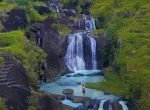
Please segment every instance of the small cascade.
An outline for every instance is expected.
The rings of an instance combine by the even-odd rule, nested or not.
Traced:
[[[97,65],[96,52],[96,42],[94,38],[90,36],[87,37],[90,39],[91,44],[92,58],[92,65],[93,67],[91,68],[96,69],[97,69]]]
[[[78,24],[79,29],[83,29],[83,28],[88,31],[95,30],[96,28],[95,23],[95,19],[92,17],[87,16],[83,14],[81,18],[79,19]]]
[[[96,43],[95,39],[91,36],[85,33],[74,33],[76,34],[72,34],[68,36],[67,41],[68,46],[67,53],[64,59],[66,64],[71,71],[84,70],[94,70],[92,69],[96,70],[97,68],[96,51]]]
[[[109,106],[109,110],[113,110],[112,103],[110,101]]]
[[[99,109],[97,110],[104,110],[103,107],[104,103],[108,100],[101,100],[99,107]]]
[[[119,101],[119,102],[122,106],[123,110],[128,110],[128,108],[125,102],[123,101]]]

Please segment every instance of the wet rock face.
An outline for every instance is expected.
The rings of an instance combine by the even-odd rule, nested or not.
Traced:
[[[48,7],[44,6],[38,6],[34,5],[34,9],[38,11],[38,13],[42,15],[46,13],[47,14],[51,13],[51,12]]]
[[[12,9],[11,11],[7,13],[8,17],[7,16],[6,20],[3,21],[4,28],[4,32],[5,31],[9,32],[8,31],[16,30],[20,28],[23,29],[28,23],[26,16],[25,11],[21,9]]]
[[[43,40],[43,44],[42,46],[43,50],[47,53],[48,57],[47,55],[45,66],[46,64],[46,69],[47,73],[46,74],[48,83],[49,82],[56,80],[59,76],[60,78],[61,73],[63,73],[65,71],[66,67],[64,63],[63,64],[61,60],[63,56],[64,55],[66,55],[61,53],[65,53],[66,50],[63,45],[63,42],[60,36],[57,31],[51,28],[51,26],[54,22],[55,24],[55,20],[51,18],[49,18],[44,21],[43,27],[41,27],[41,31]]]
[[[115,101],[112,102],[113,110],[123,110],[122,106],[121,105],[121,104]]]
[[[17,62],[17,61],[10,56],[8,55],[1,55],[4,59],[4,64],[5,64],[2,69],[1,67],[0,74],[0,96],[6,101],[6,105],[8,109],[9,110],[27,110],[28,106],[28,104],[27,99],[30,94],[29,85],[27,77],[25,73],[25,71],[22,65],[18,63]]]
[[[110,105],[111,106],[113,110],[123,110],[123,109],[120,103],[116,101],[111,102],[111,100],[110,102],[109,100],[105,102],[103,107],[104,109],[105,110],[109,110]]]
[[[81,14],[89,15],[89,11],[90,7],[92,4],[91,2],[86,1],[85,3],[81,5],[82,10]]]
[[[108,48],[109,41],[105,34],[101,34],[103,35],[98,35],[100,36],[96,39],[97,45],[97,60],[99,65],[100,63],[100,67],[98,68],[104,68],[109,66],[109,57],[106,53],[108,52],[106,52],[107,50],[107,46]]]

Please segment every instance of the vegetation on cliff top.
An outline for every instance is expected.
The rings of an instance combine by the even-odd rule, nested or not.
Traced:
[[[107,36],[110,40],[113,45],[113,43],[115,44],[114,40],[116,40],[120,42],[120,44],[119,48],[113,47],[113,46],[109,49],[111,50],[115,50],[111,53],[117,52],[118,53],[113,56],[114,57],[113,61],[110,64],[118,68],[119,68],[119,74],[120,79],[116,81],[115,81],[117,86],[119,84],[117,84],[121,78],[121,83],[123,84],[124,90],[125,91],[123,94],[126,98],[130,98],[134,99],[140,108],[142,110],[146,110],[150,109],[150,96],[149,92],[150,92],[149,88],[150,78],[150,44],[150,29],[149,31],[150,23],[150,1],[148,0],[125,0],[127,1],[120,0],[122,1],[114,0],[94,0],[94,4],[92,6],[90,10],[91,15],[92,15],[96,18],[98,26],[100,29],[104,29],[107,34]],[[103,89],[104,88],[107,90],[111,91],[113,93],[118,93],[115,95],[119,95],[122,94],[122,92],[118,86],[114,87],[115,89],[112,90],[111,86],[106,85],[113,80],[113,76],[112,78],[108,79],[108,82],[103,82],[104,85],[99,84],[98,87]],[[94,85],[90,86],[93,87]],[[113,81],[112,84],[114,83]]]
[[[28,40],[26,38],[23,32],[19,30],[18,31],[14,31],[6,33],[0,33],[0,44],[2,44],[0,48],[0,52],[9,52],[13,55],[22,63],[26,70],[31,84],[36,84],[37,79],[39,74],[43,74],[43,71],[40,69],[43,63],[44,63],[44,59],[46,56],[46,55],[43,50],[38,47],[35,43]]]
[[[5,110],[6,108],[4,101],[0,98],[0,110]]]

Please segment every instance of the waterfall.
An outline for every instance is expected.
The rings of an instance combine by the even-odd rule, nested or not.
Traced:
[[[112,103],[110,102],[109,106],[109,110],[113,110]]]
[[[104,103],[108,100],[101,100],[100,104],[99,105],[99,109],[97,110],[104,110],[103,107]]]
[[[97,29],[96,28],[95,23],[95,19],[92,17],[85,16],[84,13],[80,19],[79,18],[78,24],[79,28],[85,27],[85,30],[89,31]],[[81,21],[84,21],[84,26],[81,26]],[[83,25],[83,24],[82,23],[82,25]]]
[[[68,67],[71,71],[82,70],[86,69],[85,68],[85,63],[83,59],[83,40],[81,35],[79,34],[72,34],[68,36],[68,44],[69,44],[68,46],[67,53],[65,57],[65,62]]]
[[[71,71],[82,70],[97,69],[96,52],[96,42],[95,40],[92,36],[88,35],[84,34],[86,33],[76,33],[68,35],[67,40],[68,47],[67,52],[67,53],[64,59],[67,66]],[[88,63],[88,67],[87,65]]]
[[[119,101],[119,102],[122,106],[123,110],[128,110],[128,108],[124,101]]]
[[[96,42],[94,38],[90,36],[87,37],[90,39],[91,44],[92,58],[92,63],[93,69],[97,69],[97,65],[96,52]]]

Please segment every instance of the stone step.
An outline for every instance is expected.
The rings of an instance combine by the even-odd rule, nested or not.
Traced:
[[[0,74],[0,79],[5,78],[6,78],[7,74],[2,74],[1,76]]]
[[[11,88],[15,87],[29,91],[31,90],[27,89],[24,85],[11,85],[7,87]]]
[[[4,72],[0,72],[0,75],[7,75],[8,71],[2,71]]]
[[[7,79],[0,79],[0,83],[8,82],[7,81]]]
[[[5,71],[10,70],[12,67],[13,66],[9,67],[4,66],[2,69],[2,72],[4,70]]]
[[[9,65],[5,65],[5,67],[11,67],[15,64],[7,64]]]
[[[4,60],[3,64],[7,65],[12,64],[10,61],[6,62]]]
[[[7,85],[7,86],[11,85],[15,85],[15,84],[20,82],[15,81],[8,81],[6,82],[0,83],[0,85]]]

